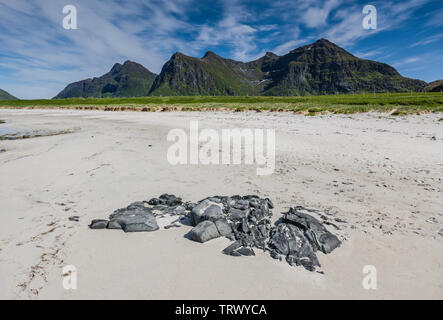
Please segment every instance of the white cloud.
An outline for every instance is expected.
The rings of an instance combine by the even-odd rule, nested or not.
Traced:
[[[339,6],[342,2],[338,0],[329,0],[321,3],[308,8],[306,12],[302,15],[302,20],[306,26],[310,28],[314,28],[328,25],[327,24],[327,20],[332,10]]]
[[[227,44],[233,47],[232,58],[243,61],[250,60],[257,56],[256,34],[260,31],[266,31],[257,29],[242,21],[247,19],[248,15],[248,11],[236,1],[231,0],[225,3],[223,18],[214,25],[206,25],[202,26],[197,40],[200,41],[202,46],[215,46],[223,44]]]
[[[117,0],[97,1],[72,1],[78,12],[78,30],[66,30],[62,28],[62,12],[63,4],[56,0],[0,0],[0,55],[2,55],[2,67],[8,70],[9,77],[22,80],[23,85],[14,87],[13,93],[21,98],[52,97],[68,83],[93,76],[98,76],[108,71],[114,63],[128,59],[136,61],[144,65],[152,71],[158,72],[173,50],[188,47],[176,34],[180,30],[192,30],[193,26],[180,17],[179,13],[185,13],[191,1],[185,0],[166,1],[166,0],[148,2],[137,0],[126,3]],[[0,87],[6,87],[11,80],[0,80]],[[43,80],[51,81],[51,91]],[[33,85],[37,90],[27,90]],[[139,32],[144,32],[145,36],[140,36]]]

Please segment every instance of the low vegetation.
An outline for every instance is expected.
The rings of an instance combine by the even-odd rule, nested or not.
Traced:
[[[204,96],[168,97],[113,98],[91,98],[85,99],[81,98],[54,100],[20,100],[0,101],[0,107],[9,108],[64,108],[86,110],[127,111],[142,111],[146,112],[165,111],[206,111],[229,110],[238,112],[247,111],[257,111],[292,112],[313,115],[325,113],[335,113],[346,114],[375,111],[389,113],[393,115],[400,115],[435,112],[443,112],[443,95],[439,93],[406,93],[384,94],[367,94],[360,94],[283,97],[269,97],[265,96],[251,97]]]

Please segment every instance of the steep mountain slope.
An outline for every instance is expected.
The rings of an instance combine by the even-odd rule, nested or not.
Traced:
[[[7,92],[1,89],[0,90],[0,100],[17,100],[19,99],[13,96]]]
[[[386,91],[395,92],[412,90],[417,91],[427,84],[423,81],[404,78],[392,67],[386,64],[358,58],[336,45],[325,39],[321,39],[314,43],[298,48],[283,56],[276,59],[262,70],[270,73],[272,82],[266,86],[263,95],[280,95],[329,94],[337,92],[344,93],[367,91],[386,92]]]
[[[156,79],[149,94],[157,96],[176,95],[258,95],[263,87],[260,83],[264,76],[262,71],[254,66],[241,62],[223,58],[212,52],[207,52],[202,59],[187,56],[179,52],[174,54],[171,58],[164,66],[160,74]]]
[[[98,78],[84,80],[70,84],[55,97],[55,99],[59,99],[79,97],[99,97],[131,97],[146,96],[149,91],[156,76],[156,75],[141,65],[131,61],[127,61],[122,65],[118,63],[114,65],[110,72]]]

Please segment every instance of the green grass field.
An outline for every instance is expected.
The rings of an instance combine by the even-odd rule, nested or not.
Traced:
[[[192,111],[223,110],[245,111],[250,110],[288,111],[304,113],[311,115],[325,112],[340,113],[353,113],[374,111],[385,112],[390,112],[394,115],[399,115],[415,113],[443,112],[443,95],[439,93],[406,93],[384,94],[368,94],[361,94],[283,97],[269,97],[265,96],[251,97],[203,96],[169,97],[116,98],[108,98],[98,99],[94,98],[86,99],[81,98],[60,100],[24,100],[0,101],[0,107],[6,108],[10,107],[19,108],[61,108],[84,109],[94,109],[114,111],[171,111],[175,110]]]

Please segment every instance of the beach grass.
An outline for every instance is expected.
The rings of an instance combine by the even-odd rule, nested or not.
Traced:
[[[252,97],[228,96],[181,96],[126,98],[81,98],[54,100],[20,100],[0,101],[0,107],[7,108],[58,108],[117,111],[143,111],[147,112],[160,111],[206,111],[229,110],[238,112],[247,111],[266,111],[283,112],[288,111],[310,115],[315,115],[323,113],[332,113],[347,114],[367,112],[371,111],[388,112],[396,116],[434,112],[443,112],[443,95],[439,93],[386,93],[372,94],[351,94],[283,97],[279,96],[256,96]]]

